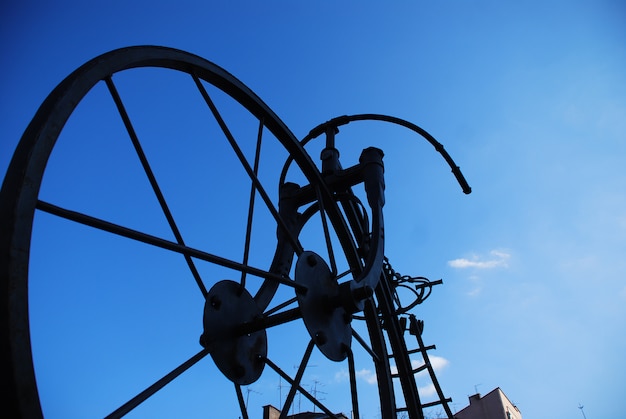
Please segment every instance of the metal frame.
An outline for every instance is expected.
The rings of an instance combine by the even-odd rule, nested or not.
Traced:
[[[426,138],[447,161],[466,194],[470,189],[458,168],[441,145],[423,129],[398,118],[372,114],[338,117],[314,128],[304,140],[298,141],[281,120],[246,86],[220,67],[197,56],[171,48],[144,46],[119,49],[102,55],[81,66],[58,85],[43,103],[26,130],[15,152],[0,192],[0,261],[1,303],[4,307],[1,336],[4,354],[2,368],[6,400],[2,408],[13,417],[42,417],[31,356],[28,311],[28,270],[32,221],[37,210],[182,254],[206,301],[201,351],[113,412],[109,417],[121,417],[205,356],[211,354],[219,368],[235,385],[243,416],[247,416],[240,387],[257,379],[266,365],[292,384],[283,418],[297,391],[314,400],[301,386],[302,374],[315,345],[332,361],[348,360],[353,410],[359,415],[355,365],[350,343],[353,338],[371,354],[376,369],[382,418],[395,418],[398,412],[407,412],[410,418],[423,418],[423,405],[420,400],[404,336],[407,327],[393,301],[398,284],[385,270],[383,222],[384,188],[382,151],[366,148],[359,165],[342,169],[334,142],[338,127],[350,122],[371,119],[403,125]],[[251,186],[245,255],[242,263],[230,260],[189,247],[184,242],[143,151],[112,78],[115,73],[137,67],[161,67],[189,74],[250,178]],[[64,125],[82,98],[100,81],[106,84],[176,240],[168,241],[39,200],[38,195],[47,160]],[[265,329],[302,318],[312,337],[295,378],[291,378],[267,357]],[[202,83],[212,84],[233,98],[260,122],[255,164],[248,163]],[[277,244],[273,260],[267,271],[247,264],[252,210],[258,193],[277,222]],[[330,250],[330,265],[319,271],[324,261],[317,255],[302,248],[298,239],[301,228],[317,212],[321,217],[327,244],[330,248],[330,228],[334,230],[349,266],[352,279],[341,282]],[[289,153],[280,181],[280,201],[277,209],[258,180],[258,162],[262,131],[268,129]],[[208,290],[197,272],[192,257],[241,271],[241,283],[218,283]],[[322,155],[322,169],[318,169],[304,149],[306,142],[326,133],[326,147]],[[278,287],[287,285],[296,291],[296,298],[270,310],[266,310]],[[286,183],[284,178],[293,160],[310,183],[303,186]],[[351,190],[364,182],[372,218],[371,227],[367,213]],[[265,281],[255,296],[249,295],[245,289],[246,275],[261,276]],[[369,344],[349,326],[353,319],[365,319],[369,335]],[[396,406],[394,378],[399,378],[405,406]],[[295,255],[298,259],[295,279],[287,278]],[[398,375],[391,374],[390,359],[396,360]],[[301,305],[297,309],[282,310],[297,299]],[[334,413],[318,401],[317,405],[332,418]],[[225,314],[218,311],[223,304],[232,305]],[[325,285],[317,280],[321,271],[327,278]],[[238,348],[235,361],[226,355]],[[448,405],[441,392],[441,404]]]

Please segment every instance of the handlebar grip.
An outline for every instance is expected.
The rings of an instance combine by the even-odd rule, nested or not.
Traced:
[[[465,194],[470,194],[472,190],[465,178],[460,170],[460,167],[456,166],[454,166],[452,170],[453,173],[460,185],[462,189]]]

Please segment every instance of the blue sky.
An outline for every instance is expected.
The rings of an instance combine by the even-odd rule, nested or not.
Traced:
[[[4,173],[20,136],[45,96],[69,73],[90,58],[119,47],[145,44],[171,46],[197,54],[228,70],[258,94],[300,139],[319,123],[342,114],[379,113],[401,117],[424,127],[443,144],[463,170],[474,192],[465,197],[441,158],[425,142],[401,129],[376,125],[348,126],[340,133],[357,139],[345,144],[344,165],[355,164],[359,149],[373,144],[385,150],[387,193],[387,254],[398,272],[445,280],[415,313],[426,322],[424,340],[434,345],[439,380],[455,411],[467,405],[467,396],[501,387],[526,418],[577,418],[580,402],[588,419],[615,417],[625,410],[626,366],[626,193],[626,7],[621,1],[504,1],[397,2],[387,6],[372,2],[131,2],[111,1],[106,3],[9,1],[1,5],[0,167]],[[133,380],[101,381],[102,390],[80,393],[81,381],[106,372],[107,359],[127,371],[148,371],[155,364],[176,365],[197,351],[202,301],[192,282],[176,287],[169,281],[181,260],[110,238],[92,238],[98,247],[85,247],[70,226],[41,217],[41,231],[35,239],[38,264],[30,269],[54,279],[54,289],[70,289],[52,302],[46,285],[33,286],[33,302],[41,304],[40,323],[42,394],[50,417],[84,417],[83,408],[98,410],[102,392],[113,393]],[[68,138],[54,154],[43,192],[68,205],[84,207],[158,234],[168,229],[150,203],[146,187],[124,148],[102,139],[116,135],[111,109],[98,107],[101,91],[95,91],[92,106],[101,111],[99,120],[84,119],[68,125]],[[154,407],[168,417],[166,397],[190,397],[185,417],[208,417],[208,409],[220,409],[216,417],[232,417],[228,404],[233,392],[207,357]],[[175,210],[184,224],[214,206],[195,189],[186,192],[187,180],[203,173],[204,154],[188,155],[184,143],[168,143],[163,165],[178,163],[186,168],[163,187],[186,203]],[[346,372],[320,357],[304,380],[331,399]],[[251,403],[275,405],[281,395],[278,378],[270,375],[249,387]],[[167,114],[188,119],[184,132],[161,132],[184,139],[195,136],[194,114],[182,115],[173,100],[160,107],[158,131]],[[289,366],[291,339],[303,329],[291,324],[280,336],[270,336],[269,346]],[[161,99],[184,94],[172,87],[153,91],[120,79],[120,90],[148,92]],[[207,230],[228,248],[232,229],[244,227],[235,222]],[[149,103],[130,104],[149,129]],[[229,160],[209,159],[211,168],[229,174]],[[77,313],[89,313],[97,306],[106,314],[98,320]],[[107,338],[92,344],[104,330],[126,344]],[[141,278],[141,288],[129,287],[126,277]],[[365,393],[370,375],[365,368],[360,373]],[[150,271],[133,266],[148,266],[156,259],[163,265]],[[74,297],[82,291],[91,297],[79,304]],[[242,205],[236,200],[222,215],[226,216]],[[62,343],[77,335],[70,352]],[[158,323],[155,327],[140,320],[142,314]],[[46,316],[60,329],[47,329]],[[270,165],[282,165],[279,152]],[[136,417],[155,417],[149,409]],[[114,267],[102,254],[117,258]],[[217,187],[213,194],[231,196]],[[75,373],[62,372],[71,363]]]

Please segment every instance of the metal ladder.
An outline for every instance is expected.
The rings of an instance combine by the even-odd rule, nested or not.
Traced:
[[[426,346],[422,338],[424,323],[422,320],[418,320],[414,314],[410,314],[408,318],[404,317],[400,318],[401,328],[408,331],[410,335],[415,335],[418,347],[414,349],[405,351],[408,356],[418,353],[422,356],[424,363],[411,371],[414,376],[427,369],[431,381],[436,391],[438,399],[434,401],[426,403],[419,402],[422,411],[417,414],[422,418],[424,409],[426,409],[441,405],[446,413],[448,419],[453,419],[453,415],[448,404],[453,400],[445,397],[437,379],[436,375],[428,354],[428,350],[436,349],[435,345]],[[408,412],[408,407],[400,407],[395,410],[399,413],[402,412]],[[400,373],[392,374],[392,378],[400,379]],[[406,327],[407,319],[409,324],[408,330]],[[389,358],[395,358],[391,354]]]

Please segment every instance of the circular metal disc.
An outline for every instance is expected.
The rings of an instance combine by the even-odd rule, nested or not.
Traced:
[[[204,312],[204,333],[201,339],[202,344],[209,349],[212,357],[219,370],[229,379],[238,385],[247,385],[256,381],[261,375],[265,364],[264,360],[267,354],[267,337],[265,329],[249,333],[239,333],[243,326],[262,316],[261,311],[248,291],[235,281],[225,280],[217,283],[211,288],[207,295]]]
[[[352,334],[350,325],[351,317],[340,304],[334,304],[333,301],[339,301],[339,286],[326,263],[321,257],[313,252],[306,251],[301,254],[296,264],[295,281],[308,289],[305,293],[296,293],[304,322],[310,335],[322,353],[329,359],[335,361],[341,361],[346,358],[350,347]]]

